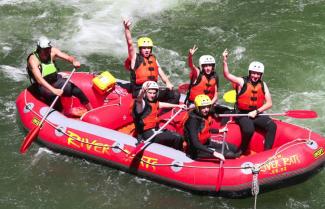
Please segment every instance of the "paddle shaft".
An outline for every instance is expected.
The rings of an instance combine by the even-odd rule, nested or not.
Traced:
[[[183,110],[181,109],[179,109],[163,126],[156,132],[146,140],[141,142],[137,145],[136,146],[133,151],[128,154],[128,156],[135,156],[141,151],[144,149],[146,143],[150,142],[153,138],[169,124],[176,116],[177,115]]]
[[[147,139],[143,142],[145,143],[149,142],[161,131],[175,118],[182,110],[182,108],[180,108],[165,124],[161,127],[160,128],[160,129]]]
[[[218,114],[219,117],[239,117],[248,116],[248,114]],[[264,116],[262,115],[269,116],[286,116],[286,113],[262,113],[264,114],[259,114],[257,115]]]
[[[311,118],[316,118],[318,117],[316,112],[312,110],[289,110],[284,113],[276,113],[260,114],[258,115],[276,116],[285,116],[295,118],[299,118],[301,119],[306,118],[304,119]],[[218,116],[223,117],[233,117],[248,116],[248,114],[221,114]]]

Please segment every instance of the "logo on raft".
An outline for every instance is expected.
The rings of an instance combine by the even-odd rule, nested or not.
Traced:
[[[32,120],[32,123],[37,126],[39,126],[40,122],[41,121],[37,118],[35,116]]]
[[[315,151],[313,155],[314,155],[314,159],[315,157],[316,159],[322,156],[323,154],[324,156],[324,149],[323,148],[319,148],[319,149]]]

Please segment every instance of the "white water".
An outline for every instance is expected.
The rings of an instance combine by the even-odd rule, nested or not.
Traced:
[[[124,34],[123,19],[130,18],[133,24],[132,27],[134,27],[139,19],[152,16],[176,5],[177,1],[169,0],[162,0],[150,1],[142,0],[138,1],[126,0],[113,1],[115,0],[102,1],[98,0],[94,1],[78,1],[74,0],[69,2],[70,5],[77,8],[77,12],[73,15],[73,20],[76,32],[66,39],[64,40],[58,40],[59,45],[69,49],[80,55],[88,55],[94,53],[108,55],[119,56],[126,55],[127,51]],[[64,0],[61,4],[67,4]],[[134,42],[137,37],[133,36]]]
[[[13,67],[14,66],[4,65],[0,65],[0,73],[4,75],[6,78],[11,79],[18,82],[19,81],[23,81],[27,79],[27,75],[25,69]]]

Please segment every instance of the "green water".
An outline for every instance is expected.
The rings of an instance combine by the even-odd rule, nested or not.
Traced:
[[[253,207],[253,198],[239,199],[238,200],[195,195],[133,176],[104,166],[94,164],[83,160],[47,152],[34,144],[26,155],[20,155],[18,151],[22,140],[25,134],[16,119],[15,98],[28,84],[25,71],[26,57],[35,47],[35,42],[40,35],[45,35],[52,39],[54,45],[75,56],[82,62],[82,71],[100,71],[108,69],[118,78],[128,79],[128,73],[124,70],[122,64],[127,52],[123,34],[122,17],[131,17],[134,23],[132,30],[134,38],[143,35],[151,36],[157,46],[153,49],[162,67],[175,85],[187,81],[188,77],[187,56],[189,48],[196,44],[199,48],[194,58],[196,64],[201,54],[211,54],[217,58],[218,64],[217,72],[221,75],[220,55],[226,47],[230,51],[229,64],[230,70],[238,75],[246,75],[249,62],[258,60],[264,63],[266,72],[264,78],[268,83],[273,99],[273,112],[280,112],[292,109],[311,109],[318,112],[319,118],[311,120],[283,119],[287,121],[307,127],[325,136],[325,109],[323,104],[325,84],[325,0],[258,0],[242,1],[238,0],[218,1],[207,0],[203,1],[133,1],[129,0],[113,1],[88,0],[72,1],[1,0],[0,5],[0,127],[1,134],[0,159],[0,209],[19,208],[84,208],[178,208],[208,208],[241,209]],[[324,193],[325,193],[324,170],[304,183],[262,194],[258,196],[257,208],[278,209],[293,208],[325,208]],[[231,85],[221,78],[221,93],[229,90]],[[70,66],[62,63],[62,68],[69,70]]]

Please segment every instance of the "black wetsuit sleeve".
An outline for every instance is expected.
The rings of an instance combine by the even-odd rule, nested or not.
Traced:
[[[212,154],[213,152],[214,151],[210,149],[209,150],[207,146],[201,144],[198,138],[199,130],[201,119],[192,117],[191,118],[190,116],[185,125],[188,132],[188,137],[189,143],[194,147],[192,148],[198,150]]]

